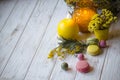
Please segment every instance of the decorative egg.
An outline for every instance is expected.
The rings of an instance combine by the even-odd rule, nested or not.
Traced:
[[[89,72],[90,68],[89,63],[85,60],[81,60],[83,61],[78,61],[76,65],[76,70],[80,72],[85,73]]]
[[[100,49],[98,45],[89,45],[87,48],[87,53],[90,55],[94,56],[100,54]]]
[[[84,60],[84,55],[81,53],[77,55],[77,58],[80,60]]]
[[[61,64],[61,68],[64,70],[68,70],[68,63],[65,62]]]
[[[105,48],[106,46],[106,41],[105,40],[101,40],[99,44],[99,45],[101,48]]]

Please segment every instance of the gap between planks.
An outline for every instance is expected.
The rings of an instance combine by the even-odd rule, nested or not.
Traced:
[[[26,77],[32,63],[34,58],[35,58],[36,55],[40,45],[41,45],[41,42],[45,34],[49,24],[53,15],[57,5],[58,5],[59,0],[58,0],[56,5],[50,18],[49,22],[48,22],[45,30],[42,36],[42,39],[40,39],[39,44],[35,52],[35,54],[34,54],[32,59],[29,65],[24,78],[23,80],[25,80]]]
[[[18,39],[18,40],[15,45],[1,73],[0,73],[0,78],[2,75],[4,71],[4,70],[6,67],[22,35],[25,30],[26,27],[37,5],[37,2],[41,0],[38,0],[36,1],[36,5],[34,7],[26,23],[24,28],[23,28],[23,31],[21,33]],[[17,0],[16,5],[14,7],[11,12],[9,16],[11,15],[15,7],[17,4],[19,0]],[[6,23],[8,19],[6,20]],[[3,27],[1,31],[3,30]],[[8,17],[9,18],[9,17]]]
[[[56,1],[55,2],[56,4]]]
[[[51,21],[48,26],[47,31],[43,38],[41,42],[41,45],[40,45],[38,50],[33,61],[28,73],[25,79],[26,80],[34,80],[32,79],[39,80],[48,80],[52,71],[52,68],[54,68],[54,64],[56,60],[52,61],[53,62],[48,62],[47,56],[50,48],[55,47],[56,43],[55,44],[56,40],[56,23],[60,21],[58,20],[61,20],[62,17],[63,19],[66,15],[64,10],[65,10],[67,9],[63,7],[66,7],[62,5],[64,4],[60,2],[64,2],[60,0],[59,1],[59,2],[55,11],[51,20]],[[42,67],[45,66],[47,67]],[[51,28],[52,27],[54,28]]]
[[[15,4],[14,5],[6,19],[4,23],[2,23],[4,24],[0,26],[0,32],[1,32],[7,22],[7,21],[14,9],[18,1],[19,0],[16,0]],[[5,0],[1,0],[3,1]]]

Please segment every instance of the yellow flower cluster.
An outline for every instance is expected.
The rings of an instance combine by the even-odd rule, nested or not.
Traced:
[[[65,58],[66,55],[69,54],[73,55],[74,54],[80,50],[80,46],[76,45],[74,49],[72,50],[71,50],[68,48],[63,48],[60,46],[57,47],[50,51],[50,54],[49,52],[48,57],[49,59],[54,57],[56,55],[61,59]]]
[[[111,23],[117,19],[117,17],[113,15],[114,14],[110,11],[106,9],[102,9],[102,10],[101,14],[95,14],[92,18],[92,19],[89,24],[88,26],[88,30],[91,32],[94,32],[94,30],[101,30],[109,28]]]
[[[92,18],[92,19],[89,24],[88,26],[88,30],[91,32],[92,32],[97,29],[97,30],[101,28],[99,27],[102,23],[103,20],[101,19],[99,14],[95,14]]]

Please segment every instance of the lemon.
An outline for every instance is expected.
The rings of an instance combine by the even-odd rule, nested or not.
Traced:
[[[70,18],[66,18],[62,20],[58,23],[57,31],[59,36],[64,38],[67,39],[72,39],[72,40],[76,39],[77,35],[78,37],[79,32],[79,28],[77,24],[75,23],[73,19]]]

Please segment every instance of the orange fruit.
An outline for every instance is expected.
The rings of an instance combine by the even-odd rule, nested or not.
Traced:
[[[79,30],[82,32],[88,32],[88,25],[91,19],[96,13],[96,11],[92,9],[87,7],[82,7],[84,8],[79,8],[75,10],[72,16],[73,20],[79,25]]]
[[[79,27],[78,26],[73,19],[69,18],[66,18],[62,20],[58,23],[57,31],[59,36],[64,38],[67,39],[76,39],[77,35],[78,37],[79,31]]]

